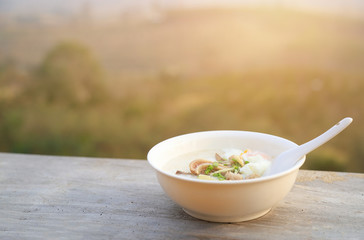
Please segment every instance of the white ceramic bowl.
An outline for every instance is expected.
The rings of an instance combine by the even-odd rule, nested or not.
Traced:
[[[255,179],[231,181],[212,181],[189,178],[166,171],[165,166],[171,159],[181,155],[208,149],[216,149],[237,148],[243,150],[247,148],[260,151],[274,157],[283,151],[290,148],[297,146],[297,144],[283,138],[262,133],[242,131],[206,131],[177,136],[166,140],[154,146],[149,152],[147,157],[148,161],[156,171],[158,180],[167,195],[176,203],[182,207],[185,212],[194,217],[208,221],[219,222],[236,222],[245,221],[257,218],[265,214],[288,194],[294,184],[299,169],[305,161],[305,156],[298,161],[295,166],[288,169],[283,169],[278,173],[271,176],[265,176]],[[194,159],[188,159],[186,164]]]

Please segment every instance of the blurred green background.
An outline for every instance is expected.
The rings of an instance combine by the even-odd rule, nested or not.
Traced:
[[[100,157],[146,159],[147,152],[156,143],[172,136],[197,131],[224,129],[256,131],[282,136],[300,144],[317,136],[344,117],[349,116],[354,118],[353,124],[336,138],[308,155],[309,161],[304,165],[306,169],[364,172],[364,128],[363,124],[364,94],[364,18],[358,15],[308,9],[277,4],[226,6],[208,5],[198,6],[164,5],[155,1],[146,3],[148,8],[137,6],[128,7],[118,6],[126,11],[99,16],[94,1],[85,1],[70,10],[59,7],[61,3],[52,9],[42,9],[33,14],[23,10],[17,13],[11,1],[1,0],[0,5],[0,151],[5,152]]]

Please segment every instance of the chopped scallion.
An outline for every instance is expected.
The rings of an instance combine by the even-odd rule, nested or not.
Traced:
[[[219,181],[224,180],[227,179],[220,173],[214,173],[213,176],[218,178],[218,180],[221,180]]]

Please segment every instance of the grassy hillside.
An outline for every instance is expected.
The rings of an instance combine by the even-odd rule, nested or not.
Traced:
[[[364,98],[362,92],[364,88],[364,21],[355,19],[278,9],[216,9],[173,11],[163,12],[161,22],[123,20],[118,23],[104,24],[77,22],[50,27],[10,23],[0,27],[0,151],[128,158],[145,158],[150,147],[165,138],[188,132],[218,129],[235,129],[265,132],[288,138],[298,143],[302,143],[316,136],[345,116],[353,116],[354,122],[350,128],[309,156],[306,168],[347,171],[364,172],[364,133],[363,120]]]

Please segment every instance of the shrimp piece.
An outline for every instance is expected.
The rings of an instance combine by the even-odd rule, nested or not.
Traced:
[[[229,171],[225,174],[226,181],[227,180],[243,180],[243,176],[241,174],[233,173]]]

